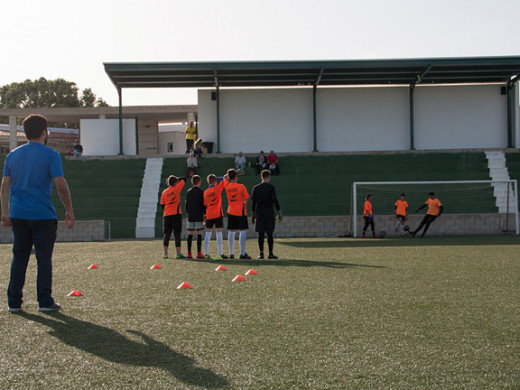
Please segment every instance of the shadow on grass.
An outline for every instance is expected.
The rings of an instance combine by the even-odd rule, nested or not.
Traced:
[[[419,237],[402,237],[378,239],[368,238],[364,239],[358,238],[346,238],[335,240],[325,240],[313,239],[309,241],[292,241],[285,239],[275,243],[278,245],[300,248],[325,248],[340,248],[375,247],[406,247],[429,246],[479,246],[502,245],[520,245],[520,237],[511,235],[503,236],[499,235],[495,236],[476,236],[427,236],[423,238]]]
[[[128,330],[128,332],[141,338],[145,343],[136,342],[109,328],[84,321],[57,312],[45,315],[36,315],[24,312],[20,316],[52,328],[49,333],[66,344],[111,362],[142,367],[156,367],[166,371],[179,380],[190,386],[198,386],[206,388],[221,388],[229,386],[228,381],[210,370],[196,367],[194,359],[174,351],[167,345],[156,340],[141,332]]]
[[[273,260],[269,259],[259,260],[254,259],[248,260],[233,259],[221,260],[198,259],[196,260],[186,260],[189,261],[204,262],[214,264],[232,265],[257,266],[285,266],[308,267],[317,267],[340,268],[353,268],[357,267],[372,268],[387,268],[386,266],[382,266],[350,263],[341,262],[321,261],[310,260],[284,259]]]

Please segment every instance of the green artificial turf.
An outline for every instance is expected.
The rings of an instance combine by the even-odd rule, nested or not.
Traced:
[[[0,319],[0,389],[172,389],[195,388],[274,389],[372,389],[519,388],[520,379],[520,239],[515,236],[476,236],[472,237],[433,237],[422,239],[279,239],[274,246],[280,260],[161,260],[161,241],[128,241],[93,243],[57,243],[54,258],[54,296],[64,308],[57,314],[38,314],[35,296],[35,260],[31,258],[25,290],[24,314],[8,314],[5,294]],[[8,285],[11,245],[0,245],[0,290],[5,292]],[[259,273],[240,283],[231,283],[232,278],[253,268]],[[248,253],[257,257],[256,240],[247,241]],[[65,295],[75,289],[85,294],[85,298],[70,298]],[[176,290],[183,280],[192,284],[194,290]],[[229,269],[225,272],[213,271],[220,263]],[[148,269],[157,262],[163,269]],[[86,269],[94,262],[99,270]]]

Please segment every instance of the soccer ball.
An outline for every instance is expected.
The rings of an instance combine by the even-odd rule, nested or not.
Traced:
[[[410,229],[408,225],[404,225],[403,227],[403,231],[408,232]]]
[[[380,231],[379,236],[379,238],[384,238],[386,235],[386,231]]]

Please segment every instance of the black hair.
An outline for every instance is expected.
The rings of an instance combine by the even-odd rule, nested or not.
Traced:
[[[32,140],[37,139],[41,137],[42,133],[48,126],[48,121],[44,116],[36,114],[32,114],[27,116],[22,123],[24,130],[26,136],[28,140]]]

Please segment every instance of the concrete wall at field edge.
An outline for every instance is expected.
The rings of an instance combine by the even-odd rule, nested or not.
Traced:
[[[72,242],[95,241],[101,241],[105,240],[105,221],[101,220],[90,220],[86,221],[76,221],[75,225],[72,229],[68,229],[63,221],[58,222],[57,242]],[[0,244],[12,243],[13,239],[11,227],[0,226]]]

